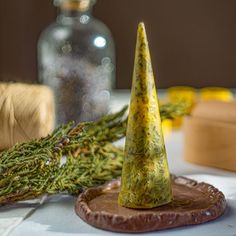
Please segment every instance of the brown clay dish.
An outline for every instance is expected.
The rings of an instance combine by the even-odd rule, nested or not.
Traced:
[[[159,207],[151,209],[140,210],[125,208],[118,205],[117,201],[119,190],[120,182],[119,180],[113,181],[103,186],[91,188],[87,190],[79,196],[76,202],[75,209],[76,213],[86,222],[95,227],[111,231],[120,232],[130,232],[135,233],[153,231],[181,226],[198,224],[210,221],[215,219],[223,214],[226,207],[226,201],[223,193],[211,185],[204,183],[199,183],[193,180],[187,178],[172,176],[172,181],[173,199],[172,203]]]

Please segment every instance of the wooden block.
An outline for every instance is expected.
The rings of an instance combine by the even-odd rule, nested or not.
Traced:
[[[227,102],[219,101],[206,101],[204,102],[199,102],[193,110],[192,113],[192,117],[208,119],[214,121],[219,121],[229,123],[236,124],[236,101]]]
[[[213,120],[215,119],[210,118],[210,114],[215,114],[215,111],[211,111],[206,109],[207,118],[200,118],[200,116],[194,117],[186,117],[184,120],[184,159],[187,161],[198,164],[208,166],[220,168],[233,171],[236,171],[236,121],[231,119],[233,115],[225,113],[220,116],[224,118],[219,121]],[[222,112],[222,110],[218,110],[218,114]],[[226,119],[228,122],[222,120]]]

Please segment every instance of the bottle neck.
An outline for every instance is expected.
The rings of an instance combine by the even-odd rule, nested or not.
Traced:
[[[93,6],[95,2],[94,0],[61,0],[60,5],[59,3],[60,11],[57,20],[64,23],[67,22],[80,21],[80,23],[86,24],[91,19],[92,15],[91,16]]]
[[[93,11],[89,10],[85,11],[73,10],[67,10],[61,9],[59,15],[59,16],[63,17],[78,18],[84,15],[91,17],[91,12]]]

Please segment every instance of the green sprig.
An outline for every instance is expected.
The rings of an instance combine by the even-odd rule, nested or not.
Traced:
[[[26,143],[17,144],[11,148],[0,153],[0,204],[7,204],[22,200],[31,199],[39,196],[43,194],[53,194],[65,192],[72,194],[78,194],[85,188],[103,183],[121,175],[123,159],[123,151],[111,144],[125,136],[127,116],[127,107],[124,107],[121,111],[114,114],[110,114],[95,122],[91,122],[81,123],[75,126],[71,123],[58,127],[52,134],[38,140],[34,140]],[[165,105],[160,108],[162,119],[173,118],[177,116],[183,116],[186,112],[183,107],[172,105]]]

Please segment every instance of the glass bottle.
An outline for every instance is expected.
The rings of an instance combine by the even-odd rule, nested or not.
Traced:
[[[109,108],[110,94],[115,78],[115,62],[114,43],[109,29],[100,21],[91,15],[92,8],[96,0],[58,0],[53,3],[60,8],[60,12],[55,22],[43,31],[38,42],[38,62],[39,80],[53,89],[55,97],[57,124],[66,123],[72,120],[78,122],[95,120],[107,113]]]

